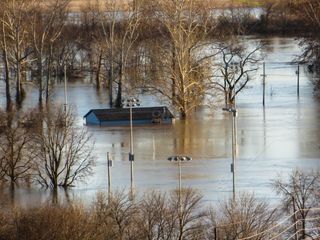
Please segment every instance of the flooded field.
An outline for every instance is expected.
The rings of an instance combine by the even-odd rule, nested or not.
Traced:
[[[285,38],[276,37],[260,40],[265,43],[266,83],[266,106],[262,107],[262,66],[257,74],[256,79],[249,83],[248,87],[237,98],[238,115],[237,120],[237,133],[236,192],[248,191],[253,192],[260,198],[276,199],[270,184],[279,174],[285,177],[294,169],[316,169],[320,167],[320,107],[319,100],[313,96],[313,88],[310,82],[311,76],[306,72],[303,66],[300,67],[300,95],[297,97],[297,65],[290,63],[300,52],[297,42],[292,38]],[[194,118],[183,121],[177,119],[173,125],[134,126],[133,131],[135,160],[134,165],[135,189],[139,193],[153,190],[170,191],[176,188],[178,184],[178,170],[175,164],[166,160],[171,155],[182,154],[191,156],[193,160],[182,165],[182,185],[198,189],[207,202],[222,200],[232,195],[232,175],[230,171],[231,155],[231,115],[222,111],[222,106],[217,106],[214,110],[205,108],[199,109]],[[98,192],[107,192],[107,151],[115,162],[112,168],[112,189],[130,189],[130,165],[128,160],[130,128],[87,127],[95,139],[96,166],[94,168],[94,173],[85,183],[81,183],[68,193],[69,197],[79,199],[86,202],[91,202]],[[90,83],[82,82],[75,82],[68,85],[68,102],[76,107],[79,125],[83,125],[83,117],[91,108],[108,108],[108,96],[102,91],[98,92]],[[15,201],[20,204],[25,204],[43,201],[50,198],[50,192],[42,189],[18,189],[15,194]],[[162,104],[150,96],[139,96],[143,106],[152,106]],[[63,102],[63,84],[57,86],[53,96],[55,103]],[[30,107],[37,99],[36,95],[26,100],[25,105]],[[257,40],[253,37],[250,41]],[[5,188],[3,193],[8,193]],[[64,198],[64,194],[59,195]]]

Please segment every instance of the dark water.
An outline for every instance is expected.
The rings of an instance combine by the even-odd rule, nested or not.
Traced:
[[[285,178],[294,169],[318,169],[320,165],[320,109],[319,101],[313,96],[310,80],[311,76],[301,67],[300,72],[300,98],[297,97],[296,84],[297,77],[296,73],[297,65],[289,64],[300,52],[297,42],[291,38],[284,38],[274,37],[260,40],[267,44],[264,48],[265,54],[267,80],[266,93],[266,107],[262,108],[262,66],[254,79],[238,97],[237,102],[238,113],[237,124],[238,153],[236,167],[236,192],[245,191],[253,192],[260,198],[276,199],[276,195],[272,190],[270,182],[280,174]],[[173,125],[163,126],[133,127],[135,160],[134,164],[135,188],[138,193],[153,190],[170,191],[177,187],[178,181],[178,170],[175,164],[166,160],[169,155],[183,154],[192,156],[193,160],[182,165],[182,185],[198,189],[206,201],[210,202],[224,199],[232,196],[232,175],[230,171],[231,155],[231,123],[230,115],[222,111],[219,105],[213,110],[204,108],[199,110],[194,118],[185,121],[177,120]],[[93,133],[96,140],[95,148],[96,162],[93,176],[87,179],[86,183],[80,183],[72,190],[68,194],[60,193],[62,199],[75,198],[85,202],[92,202],[97,192],[107,191],[107,171],[106,156],[108,151],[115,162],[112,168],[112,189],[128,189],[130,185],[130,167],[128,159],[129,145],[129,128],[110,128],[88,127],[89,132]],[[79,126],[83,124],[82,116],[91,108],[103,108],[108,107],[108,97],[104,90],[97,92],[89,82],[83,83],[76,82],[68,84],[68,96],[70,104],[76,106]],[[51,199],[51,192],[40,189],[19,189],[15,194],[14,199],[19,205],[31,204]],[[64,102],[63,91],[63,84],[57,86],[53,96],[56,103]],[[156,99],[151,96],[140,96],[143,106],[151,106],[158,104]],[[31,97],[26,100],[25,107],[35,105],[37,97]],[[254,38],[249,38],[248,42],[257,40]],[[4,188],[4,195],[10,197]]]

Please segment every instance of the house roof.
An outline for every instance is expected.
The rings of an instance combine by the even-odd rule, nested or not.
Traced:
[[[147,119],[160,118],[174,118],[173,114],[170,111],[166,106],[159,106],[157,107],[133,107],[132,110],[132,116],[133,120]],[[95,115],[101,122],[106,121],[128,120],[130,120],[130,108],[114,108],[110,109],[92,109],[83,117],[86,118],[89,114],[94,113]]]

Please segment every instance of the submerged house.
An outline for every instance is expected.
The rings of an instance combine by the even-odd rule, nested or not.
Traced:
[[[111,109],[92,109],[84,116],[86,125],[111,126],[121,126],[130,125],[130,108],[120,108],[118,109],[115,108]],[[170,111],[166,106],[161,106],[159,107],[136,107],[132,108],[132,121],[134,125],[141,124],[139,125],[148,124],[162,123],[165,124],[171,124],[174,118],[173,114]]]

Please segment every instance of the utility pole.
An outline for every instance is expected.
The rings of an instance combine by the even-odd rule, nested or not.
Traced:
[[[265,62],[263,62],[263,74],[261,75],[263,78],[263,107],[265,107],[265,93],[266,79],[265,66]]]
[[[235,202],[235,182],[236,182],[235,177],[236,165],[235,167],[236,157],[236,153],[237,151],[236,146],[237,148],[236,139],[236,118],[237,112],[235,108],[233,112],[232,110],[232,166],[233,184],[233,199]]]
[[[111,193],[111,173],[112,161],[109,156],[109,152],[107,152],[107,164],[108,170],[107,168],[108,172],[108,198],[110,201]]]
[[[297,78],[297,95],[299,99],[300,93],[300,66],[298,63],[297,72],[296,70]]]
[[[131,190],[131,194],[133,197],[134,193],[134,175],[133,164],[134,160],[133,145],[133,131],[132,114],[132,103],[130,106],[130,150],[129,154],[130,170],[130,174]]]
[[[181,163],[187,161],[191,161],[192,159],[191,157],[187,156],[182,156],[176,155],[178,156],[172,156],[167,159],[168,161],[172,161],[177,162],[178,166],[178,178],[179,182],[178,189],[178,195],[179,213],[179,218],[181,218],[182,210],[182,203],[181,199],[182,187],[182,180],[181,167]]]
[[[123,99],[123,103],[127,102],[126,103],[126,106],[129,107],[129,112],[130,130],[130,150],[129,154],[130,170],[130,178],[131,188],[130,186],[131,194],[130,194],[133,200],[134,196],[134,164],[133,166],[134,160],[133,141],[133,123],[132,108],[136,106],[140,106],[140,102],[139,99],[134,98],[130,98],[125,101]]]
[[[64,99],[65,97],[64,110],[66,114],[67,110],[67,106],[68,102],[67,93],[67,75],[66,70],[67,72],[66,65],[65,63],[64,65]]]
[[[232,114],[232,157],[231,170],[232,174],[233,190],[233,200],[235,201],[236,194],[235,191],[236,178],[235,174],[236,170],[236,164],[237,146],[237,142],[236,138],[237,128],[236,121],[237,113],[237,109],[234,107],[230,107],[228,108],[224,108],[221,110],[229,112]]]

